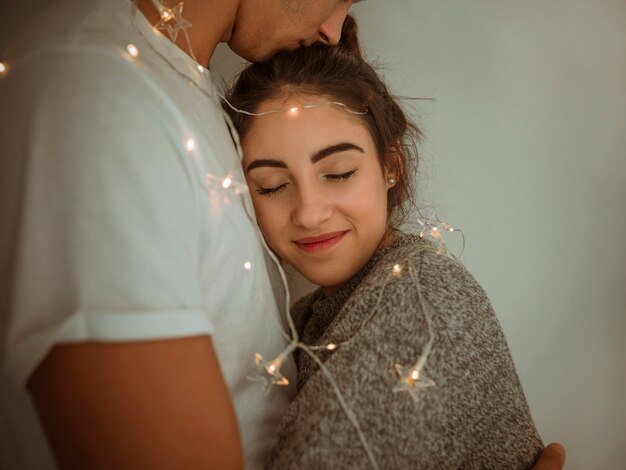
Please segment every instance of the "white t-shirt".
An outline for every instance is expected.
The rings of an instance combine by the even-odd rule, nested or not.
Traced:
[[[267,262],[261,239],[250,217],[252,210],[248,194],[237,194],[245,180],[207,70],[199,70],[193,60],[152,27],[138,11],[136,26],[132,25],[130,0],[67,0],[56,3],[31,23],[20,40],[2,58],[9,68],[0,81],[1,218],[0,241],[2,245],[0,296],[3,370],[0,385],[0,468],[53,468],[24,384],[54,344],[88,340],[127,341],[211,335],[236,408],[248,469],[261,466],[274,438],[275,427],[294,392],[292,387],[275,387],[268,395],[246,376],[253,374],[255,352],[272,359],[285,348],[275,293],[266,270],[276,268]],[[282,368],[288,378],[295,376],[292,362]],[[226,190],[221,184],[226,175],[233,181]],[[131,43],[139,53],[135,58],[128,50]]]

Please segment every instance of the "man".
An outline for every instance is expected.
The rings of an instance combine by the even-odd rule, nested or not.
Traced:
[[[277,423],[293,394],[291,387],[274,387],[266,397],[255,383],[247,380],[255,352],[272,359],[284,349],[279,316],[261,241],[246,212],[247,196],[236,191],[242,181],[238,159],[206,67],[218,42],[226,42],[239,55],[253,61],[315,42],[336,45],[352,0],[187,0],[181,5],[141,0],[135,13],[129,0],[58,0],[32,20],[3,60],[0,85],[2,170],[1,287],[3,359],[2,415],[10,431],[2,446],[2,468],[54,468],[53,457],[61,468],[234,468],[262,466]],[[280,372],[291,379],[294,365],[286,362]],[[54,457],[45,449],[44,434]],[[31,400],[41,426],[35,422]]]

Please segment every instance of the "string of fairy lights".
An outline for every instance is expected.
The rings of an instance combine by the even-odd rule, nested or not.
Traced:
[[[281,328],[288,345],[278,356],[268,360],[257,352],[254,359],[256,367],[249,379],[261,384],[267,393],[272,386],[286,386],[290,382],[281,372],[281,368],[295,350],[300,349],[307,353],[317,365],[330,384],[341,407],[352,424],[373,467],[378,468],[373,452],[352,409],[348,406],[335,379],[316,352],[323,350],[332,351],[345,347],[353,341],[354,337],[341,342],[318,345],[307,345],[300,341],[293,319],[289,313],[291,302],[285,273],[279,260],[268,246],[259,230],[255,220],[244,204],[245,212],[250,221],[257,229],[261,242],[278,269],[285,291],[285,304],[288,332]],[[429,306],[421,292],[417,270],[408,256],[392,266],[382,284],[375,304],[362,326],[374,318],[384,297],[385,287],[395,278],[408,275],[416,287],[422,313],[426,321],[429,338],[420,355],[413,363],[407,365],[393,364],[398,377],[392,392],[407,393],[416,403],[425,389],[435,386],[435,382],[426,375],[424,370],[435,339]],[[145,42],[142,46],[150,48],[177,74],[222,109],[217,100],[221,98],[233,111],[253,116],[261,116],[284,112],[296,116],[300,111],[328,105],[338,107],[351,114],[362,115],[368,112],[367,106],[361,110],[349,108],[346,104],[335,101],[326,101],[274,109],[260,113],[235,108],[214,86],[208,90],[198,84],[197,80],[185,74],[154,46],[137,25],[138,0],[133,0],[131,4],[131,17],[134,28]],[[207,69],[200,65],[194,56],[188,31],[193,25],[183,17],[183,1],[170,8],[159,0],[151,0],[161,17],[152,29],[154,34],[166,33],[172,41],[176,41],[182,31],[187,47],[187,53],[195,62],[198,72],[204,77],[212,78]],[[434,249],[439,255],[451,255],[442,235],[446,232],[459,232],[463,238],[463,253],[465,240],[461,231],[434,217],[417,219],[421,227],[419,237],[427,241],[422,249]],[[206,174],[204,179],[208,193],[212,195],[221,195],[223,204],[229,204],[233,197],[239,197],[250,192],[245,181],[237,181],[234,170],[224,175]],[[222,110],[224,118],[231,132],[238,156],[242,160],[243,154],[238,135],[228,114]],[[130,43],[120,50],[131,60],[140,61],[140,46]],[[191,136],[182,136],[181,147],[191,155],[197,150],[196,140]],[[6,61],[0,61],[0,79],[10,73],[10,66]],[[247,260],[243,264],[244,271],[251,271],[253,267],[251,261]]]

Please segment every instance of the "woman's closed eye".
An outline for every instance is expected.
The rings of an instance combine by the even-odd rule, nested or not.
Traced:
[[[344,173],[334,174],[328,174],[324,175],[325,178],[329,180],[335,181],[340,180],[346,180],[353,176],[357,171],[357,169],[354,169]]]
[[[262,187],[264,186],[259,185],[259,187],[256,191],[259,195],[270,196],[275,196],[288,187],[290,183],[287,180],[287,182],[274,186]],[[349,171],[341,173],[336,173],[324,174],[323,177],[326,180],[335,182],[349,179],[357,172],[357,168]]]
[[[269,187],[264,187],[260,186],[256,191],[259,195],[273,196],[279,193],[285,189],[286,189],[289,184],[290,183],[286,182],[277,186]]]

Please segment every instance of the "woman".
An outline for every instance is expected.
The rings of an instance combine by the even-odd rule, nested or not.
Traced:
[[[234,123],[240,135],[244,154],[243,166],[261,231],[275,254],[321,288],[297,302],[291,313],[297,333],[298,394],[282,424],[269,467],[280,468],[529,468],[543,449],[500,327],[485,292],[458,262],[442,254],[442,246],[425,241],[423,237],[404,234],[397,229],[406,218],[417,161],[414,143],[419,135],[373,69],[360,57],[354,30],[339,48],[314,47],[277,55],[267,63],[251,65],[241,73],[228,98]],[[439,227],[432,225],[426,231],[439,240]]]

